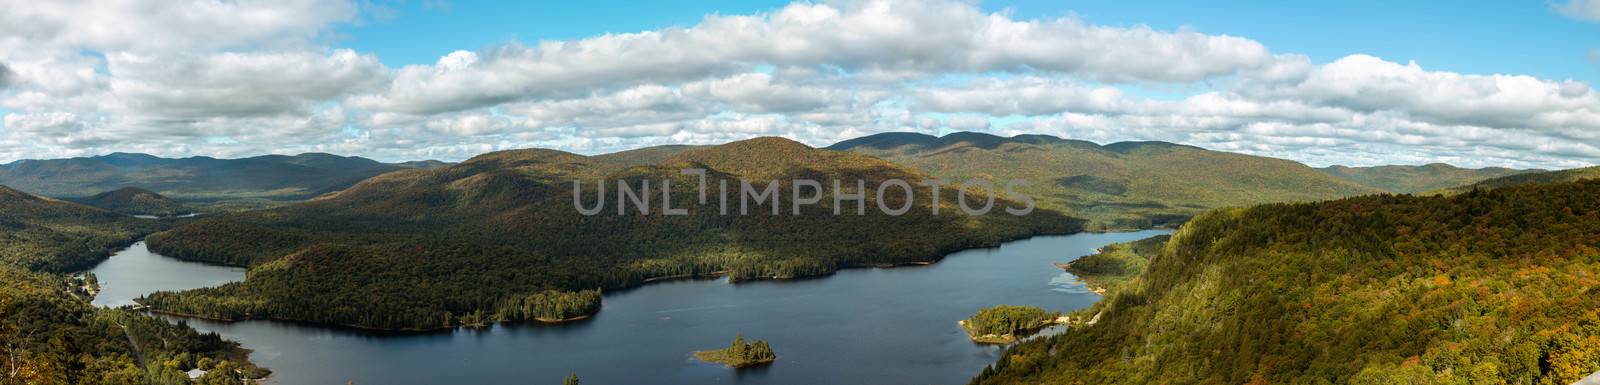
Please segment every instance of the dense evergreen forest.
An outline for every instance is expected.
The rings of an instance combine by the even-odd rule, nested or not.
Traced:
[[[249,363],[247,351],[215,334],[201,334],[181,323],[174,324],[128,310],[97,308],[89,303],[96,286],[92,277],[72,278],[63,273],[86,268],[105,258],[111,251],[163,226],[162,222],[135,219],[84,206],[37,197],[0,187],[0,272],[0,376],[0,385],[75,385],[182,384],[191,383],[185,371],[199,369],[211,371],[197,382],[203,384],[238,384],[242,378],[261,378],[268,372]]]
[[[1061,313],[1046,311],[1037,307],[1025,306],[998,305],[980,310],[970,317],[959,322],[974,342],[1000,344],[1013,342],[1021,337],[1054,324]]]
[[[1022,190],[1039,201],[1040,206],[1088,220],[1090,230],[1137,229],[1177,225],[1191,217],[1213,208],[1267,203],[1322,200],[1385,192],[1381,190],[1325,173],[1293,161],[1217,151],[1164,142],[1123,142],[1104,145],[1043,135],[1021,135],[1005,137],[973,132],[958,132],[939,137],[917,133],[884,133],[845,141],[828,147],[875,156],[917,169],[939,178],[958,180],[980,178],[1001,181],[1014,179],[1029,180],[1034,184]]]
[[[971,381],[975,384],[1181,384],[1204,383],[1227,384],[1569,384],[1600,369],[1600,227],[1600,180],[1470,191],[1453,197],[1369,196],[1317,203],[1277,204],[1214,211],[1198,217],[1179,229],[1161,249],[1137,244],[1121,246],[1146,258],[1149,267],[1110,291],[1098,307],[1105,312],[1099,322],[1061,335],[1027,341],[1008,349],[1002,359]]]
[[[252,267],[248,280],[215,288],[152,295],[143,302],[165,311],[229,319],[264,317],[383,329],[432,329],[463,324],[460,317],[484,314],[511,320],[526,319],[527,312],[505,310],[509,305],[543,307],[544,293],[632,287],[657,278],[724,275],[736,280],[787,278],[827,274],[846,267],[934,261],[949,252],[1033,235],[1080,232],[1082,222],[1044,209],[1023,217],[1007,214],[1000,208],[1024,206],[1002,194],[990,216],[969,216],[957,207],[955,187],[940,189],[940,214],[932,213],[932,189],[917,186],[908,212],[898,216],[884,214],[873,190],[886,179],[899,178],[915,186],[928,176],[882,160],[846,152],[815,149],[781,138],[761,138],[712,147],[682,149],[651,165],[629,166],[624,162],[546,150],[492,152],[449,167],[393,173],[375,177],[338,194],[283,208],[204,218],[148,238],[151,249],[164,255]],[[759,184],[780,180],[779,204],[751,202],[750,215],[739,215],[739,178]],[[618,214],[617,182],[638,188],[650,182],[651,215],[640,215],[631,202],[625,214]],[[606,210],[592,217],[578,214],[573,201],[573,181],[583,181],[585,207],[594,206],[596,182],[608,181]],[[817,179],[826,185],[818,203],[794,212],[795,178]],[[863,202],[843,201],[837,216],[829,183],[835,179],[854,192],[857,179],[867,188]],[[659,185],[670,179],[672,208],[688,209],[686,215],[662,216]],[[708,204],[699,205],[698,177],[679,173],[686,168],[707,168]],[[717,190],[727,180],[731,215],[721,215]],[[898,188],[885,195],[884,202],[891,209],[907,203]],[[592,312],[598,303],[565,308]],[[799,196],[808,197],[817,192],[803,188]]]
[[[732,368],[740,368],[773,363],[778,357],[767,342],[763,340],[757,340],[753,342],[747,342],[739,333],[728,348],[694,352],[694,358],[705,362],[720,363]]]

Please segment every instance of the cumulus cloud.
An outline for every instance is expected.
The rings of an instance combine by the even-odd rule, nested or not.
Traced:
[[[271,115],[309,111],[314,104],[334,99],[348,92],[378,84],[387,73],[376,57],[342,49],[330,53],[302,52],[225,53],[209,55],[147,55],[120,53],[108,55],[108,68],[113,77],[110,88],[140,113],[176,118],[231,117]]]
[[[0,90],[4,90],[10,86],[13,76],[13,71],[4,63],[0,63]]]
[[[786,136],[815,145],[886,131],[1040,133],[1093,141],[1162,140],[1305,161],[1315,165],[1448,162],[1469,166],[1571,167],[1600,161],[1600,95],[1583,82],[1506,74],[1458,74],[1356,53],[1330,62],[1315,63],[1307,56],[1273,51],[1246,37],[1091,24],[1071,16],[1028,19],[983,10],[968,2],[927,0],[797,3],[755,15],[711,15],[689,26],[554,41],[506,42],[488,48],[450,52],[431,64],[386,68],[376,55],[328,46],[333,27],[367,18],[388,18],[393,11],[351,1],[75,1],[42,3],[0,0],[0,110],[0,161],[130,151],[172,155],[232,156],[319,151],[400,160],[431,158],[458,160],[492,150],[537,146],[592,154],[660,144],[709,144],[766,135]],[[1597,1],[1581,0],[1555,6],[1564,15],[1591,19]],[[1600,49],[1588,54],[1600,63]]]
[[[793,4],[771,13],[748,16],[711,15],[692,27],[607,35],[572,41],[546,41],[530,46],[515,42],[477,52],[454,52],[430,66],[410,66],[399,70],[388,91],[357,99],[361,106],[410,113],[434,113],[474,108],[522,99],[559,97],[645,82],[675,83],[743,72],[759,64],[780,67],[830,67],[860,75],[860,80],[889,80],[950,72],[1037,71],[1068,73],[1106,81],[1190,82],[1269,64],[1273,58],[1261,44],[1248,39],[1184,31],[1163,32],[1144,27],[1129,28],[1093,26],[1071,17],[1045,20],[1016,20],[1004,14],[986,13],[966,3],[934,1],[877,1],[836,4]]]
[[[315,0],[252,0],[230,1],[202,0],[149,0],[115,1],[72,0],[58,1],[2,0],[0,4],[0,34],[1,47],[20,44],[89,49],[101,51],[185,51],[199,49],[224,49],[267,45],[303,46],[330,27],[331,23],[353,21],[357,16],[358,9],[352,2]]]
[[[1553,3],[1552,5],[1561,14],[1568,17],[1581,20],[1600,21],[1600,0],[1570,0],[1565,3]]]

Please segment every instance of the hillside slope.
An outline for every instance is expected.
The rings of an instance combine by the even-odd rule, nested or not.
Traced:
[[[177,199],[200,200],[255,198],[290,200],[303,199],[342,189],[369,177],[392,171],[434,166],[438,163],[416,162],[399,165],[386,164],[363,158],[311,153],[292,156],[272,155],[238,159],[220,159],[205,157],[171,159],[142,154],[115,153],[109,155],[79,158],[43,160],[23,160],[0,166],[0,183],[34,194],[68,198],[88,197],[102,192],[135,186]]]
[[[976,384],[1268,384],[1569,384],[1600,369],[1600,228],[1600,180],[1511,187],[1447,197],[1371,196],[1317,203],[1275,204],[1212,211],[1185,224],[1158,253],[1148,254],[1149,268],[1109,294],[1089,312],[1101,312],[1100,322],[1057,336],[1023,343],[1009,350],[1003,360],[971,381]]]
[[[1417,193],[1470,184],[1489,179],[1512,175],[1539,172],[1543,170],[1523,170],[1493,167],[1477,169],[1467,169],[1439,163],[1417,166],[1392,165],[1369,167],[1357,167],[1335,166],[1316,169],[1321,172],[1367,186],[1395,193]]]
[[[67,272],[85,269],[97,263],[115,249],[131,244],[144,235],[157,231],[166,225],[160,222],[134,218],[82,205],[31,195],[0,185],[0,264],[16,266],[30,271]]]
[[[92,278],[71,278],[62,273],[86,269],[109,255],[112,251],[164,226],[163,222],[137,219],[85,206],[33,196],[0,185],[0,369],[0,385],[112,385],[154,383],[189,383],[183,371],[191,368],[220,369],[202,383],[235,383],[235,369],[254,379],[267,374],[247,361],[249,352],[215,334],[201,335],[193,329],[127,310],[96,308],[89,303],[96,288]],[[128,341],[148,341],[136,350]]]
[[[961,132],[940,137],[911,133],[887,133],[849,140],[828,147],[879,157],[918,169],[943,179],[959,181],[975,177],[1000,181],[1020,179],[1034,184],[1022,190],[1040,200],[1040,206],[1091,220],[1091,229],[1143,228],[1175,224],[1211,208],[1275,202],[1322,200],[1383,192],[1376,189],[1327,175],[1302,164],[1285,160],[1205,150],[1196,147],[1160,142],[1123,142],[1103,146],[1090,142],[1039,135],[1023,135],[1007,138],[981,133]]]
[[[875,195],[867,193],[865,215],[856,215],[856,205],[845,201],[838,216],[827,196],[793,216],[791,179],[862,181],[869,187],[891,178],[917,182],[926,176],[889,162],[852,153],[814,149],[786,139],[761,138],[676,153],[651,166],[629,166],[549,149],[492,152],[446,168],[391,173],[370,179],[342,192],[288,207],[202,219],[148,239],[151,249],[175,257],[253,266],[247,281],[214,289],[153,295],[144,302],[166,310],[228,318],[268,317],[386,329],[428,329],[481,323],[484,313],[496,320],[522,320],[507,308],[546,306],[546,300],[584,289],[629,287],[657,278],[727,274],[736,279],[785,278],[826,274],[845,267],[932,261],[952,250],[984,246],[1034,234],[1079,232],[1081,222],[1041,210],[1020,218],[999,211],[987,216],[963,216],[955,206],[955,191],[941,191],[941,215],[932,214],[930,191],[920,187],[909,211],[897,217],[880,212]],[[755,181],[783,180],[777,216],[770,204],[751,205],[749,215],[739,215],[739,178]],[[618,211],[617,182],[623,180],[635,188],[647,181],[657,188],[644,195],[651,203],[650,215]],[[605,180],[608,205],[596,216],[579,215],[573,201],[573,181],[584,181],[584,206],[593,206],[595,182]],[[659,185],[670,179],[672,207],[690,210],[684,216],[661,216]],[[679,174],[684,168],[705,168],[709,172],[707,205],[699,205],[698,177]],[[729,215],[722,215],[716,192],[723,181],[730,182]],[[903,194],[887,194],[888,206],[901,207]],[[1018,203],[1001,201],[995,207],[1017,207]]]

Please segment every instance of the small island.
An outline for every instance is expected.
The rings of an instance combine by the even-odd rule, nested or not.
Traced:
[[[1008,344],[1046,327],[1068,321],[1058,312],[1049,312],[1036,307],[1001,305],[980,310],[970,318],[957,322],[963,327],[974,342],[990,344]]]
[[[700,361],[724,364],[729,367],[738,368],[770,364],[778,358],[766,341],[758,340],[752,343],[747,343],[740,333],[728,348],[723,349],[700,351],[694,352],[694,357]]]

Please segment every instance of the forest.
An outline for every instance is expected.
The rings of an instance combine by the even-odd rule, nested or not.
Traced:
[[[106,258],[113,251],[133,243],[146,234],[163,229],[169,225],[165,222],[137,219],[85,206],[32,195],[0,185],[0,265],[19,266],[22,270],[62,273],[86,269]]]
[[[1217,210],[1195,218],[1178,230],[1162,248],[1123,245],[1148,260],[1148,267],[1109,292],[1099,306],[1105,315],[1098,323],[1060,335],[1027,341],[1009,348],[1000,360],[970,381],[975,384],[1151,384],[1162,383],[1329,384],[1569,384],[1600,369],[1600,261],[1600,180],[1473,190],[1454,196],[1377,195],[1315,203],[1277,204]]]
[[[729,367],[738,368],[769,364],[775,362],[778,357],[767,342],[763,340],[757,340],[753,342],[748,342],[743,338],[742,334],[738,334],[728,348],[694,352],[694,357],[704,362],[720,363]]]
[[[71,203],[42,198],[0,187],[0,221],[6,224],[0,230],[0,324],[0,385],[67,385],[190,384],[186,371],[193,369],[210,370],[199,384],[238,384],[242,378],[262,378],[269,372],[250,363],[247,351],[215,334],[202,334],[181,323],[175,324],[126,309],[96,308],[89,303],[97,284],[93,276],[71,277],[64,273],[85,268],[104,259],[111,251],[163,226],[160,222],[130,218]]]
[[[1108,245],[1095,254],[1084,256],[1067,264],[1064,269],[1084,281],[1089,288],[1096,291],[1107,292],[1121,290],[1120,286],[1129,282],[1147,269],[1150,262],[1149,256],[1158,254],[1170,238],[1167,234],[1132,242]],[[1094,305],[1090,310],[1099,310]]]
[[[528,313],[507,308],[548,300],[537,293],[621,289],[664,278],[726,276],[732,280],[783,279],[829,274],[841,268],[935,261],[946,253],[1039,234],[1062,234],[1082,231],[1082,221],[1041,209],[1023,217],[1004,214],[969,216],[956,207],[954,187],[941,191],[941,214],[931,213],[928,187],[919,187],[913,209],[898,217],[873,209],[862,215],[835,215],[831,198],[791,216],[789,201],[779,203],[782,215],[771,215],[767,203],[751,209],[752,215],[721,215],[713,204],[701,206],[696,189],[673,188],[671,206],[690,209],[688,216],[664,216],[656,205],[650,215],[580,215],[572,204],[574,180],[593,187],[598,180],[621,181],[636,186],[670,180],[673,186],[697,186],[698,177],[679,173],[684,168],[707,168],[709,186],[742,180],[781,181],[779,196],[793,196],[791,179],[865,181],[870,189],[892,177],[916,183],[928,176],[882,160],[846,152],[815,149],[781,138],[763,138],[677,152],[649,165],[624,165],[614,161],[548,150],[520,150],[489,153],[449,167],[384,174],[339,193],[293,206],[200,219],[148,238],[151,249],[168,256],[251,267],[246,281],[213,288],[150,295],[141,302],[164,311],[226,319],[271,318],[390,330],[428,330],[462,325],[463,315],[476,324],[480,314],[514,320]],[[597,303],[563,308],[563,318],[600,309]],[[901,207],[904,197],[896,193],[884,197],[891,207]],[[995,207],[1022,207],[1002,195]],[[866,194],[866,207],[876,206],[875,194]]]

